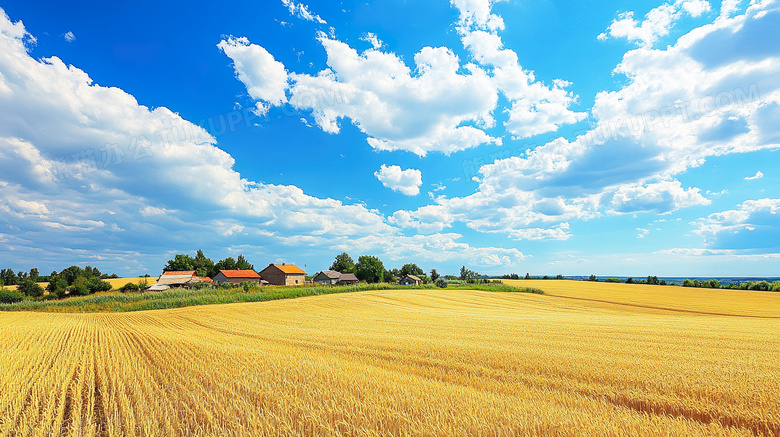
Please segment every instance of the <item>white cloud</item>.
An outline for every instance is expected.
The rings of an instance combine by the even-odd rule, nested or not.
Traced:
[[[146,206],[139,211],[143,217],[155,216],[159,216],[168,214],[172,212],[164,208],[160,208],[152,206]]]
[[[460,14],[459,21],[459,27],[466,29],[471,29],[471,28],[483,30],[495,31],[504,29],[504,23],[501,17],[492,13],[492,7],[495,2],[500,0],[451,0],[451,4],[458,9]]]
[[[780,241],[777,237],[780,233],[780,199],[765,198],[757,200],[748,200],[739,205],[737,209],[714,213],[693,223],[697,228],[695,232],[703,237],[709,248],[718,249],[729,249],[762,253],[780,253]]]
[[[383,164],[378,172],[374,173],[375,177],[386,187],[408,196],[415,196],[419,194],[422,183],[422,175],[420,170],[412,169],[402,170],[400,166],[394,165],[388,167]]]
[[[684,189],[679,181],[675,180],[642,185],[622,185],[613,196],[611,202],[611,206],[615,211],[632,213],[643,212],[665,213],[692,206],[703,205],[709,205],[711,201],[703,197],[698,188],[692,188]]]
[[[365,34],[360,38],[360,39],[371,44],[374,49],[380,49],[384,44],[377,36],[376,34],[369,32]]]
[[[480,232],[510,233],[527,229],[550,229],[573,220],[588,220],[607,214],[666,213],[689,207],[710,205],[699,187],[684,187],[675,176],[703,163],[710,157],[780,147],[780,126],[770,121],[780,116],[780,49],[751,39],[780,27],[780,10],[766,12],[762,4],[753,4],[744,14],[695,29],[666,50],[635,49],[627,53],[615,71],[627,77],[626,85],[615,91],[598,93],[592,113],[596,122],[590,130],[573,140],[559,138],[520,155],[497,160],[479,168],[476,193],[463,197],[435,199],[440,214],[423,217],[416,211],[406,211],[410,228],[446,229],[458,221]],[[487,57],[496,56],[497,51],[485,51]]]
[[[69,31],[64,34],[63,33],[63,38],[68,42],[73,42],[76,38],[72,31]]]
[[[300,256],[299,243],[306,244],[310,252],[331,253],[335,244],[400,260],[415,256],[419,263],[466,258],[480,266],[509,265],[525,258],[517,249],[473,246],[461,241],[460,234],[427,234],[425,244],[420,244],[421,235],[406,236],[379,212],[360,204],[349,205],[333,199],[309,196],[296,186],[266,184],[247,180],[233,169],[234,159],[216,146],[216,140],[203,129],[161,106],[151,111],[122,90],[95,85],[85,72],[54,57],[40,60],[30,57],[24,42],[32,40],[20,23],[13,24],[3,11],[0,15],[0,76],[9,93],[0,93],[0,181],[0,239],[5,243],[0,251],[14,250],[14,262],[57,266],[101,260],[101,267],[126,272],[153,272],[173,254],[202,248],[213,257],[237,247],[247,248],[247,257],[285,256],[285,249]],[[407,189],[421,186],[419,171],[413,175]],[[225,43],[225,48],[242,49],[246,45]],[[138,242],[144,240],[144,248],[139,253]]]
[[[758,172],[753,176],[746,177],[743,179],[748,180],[755,180],[763,178],[764,174],[760,171],[756,171]]]
[[[605,40],[610,37],[615,38],[624,38],[643,47],[650,47],[662,37],[667,36],[675,23],[685,15],[696,18],[709,11],[711,7],[708,1],[702,0],[678,0],[673,3],[668,3],[653,9],[645,15],[643,22],[635,20],[633,11],[621,13],[618,19],[614,20],[606,31],[597,36],[599,40]]]
[[[703,256],[734,255],[735,255],[735,251],[731,250],[719,250],[700,248],[674,248],[672,249],[667,249],[655,252],[653,253],[662,255],[683,256],[692,256],[696,257]]]
[[[320,24],[328,24],[320,16],[310,11],[308,7],[302,3],[297,3],[293,0],[281,0],[283,5],[288,8],[290,14],[304,20],[316,22]]]
[[[231,37],[220,42],[218,46],[225,54],[233,60],[236,73],[239,80],[245,85],[250,96],[258,101],[257,106],[259,114],[265,113],[271,105],[280,105],[287,102],[286,90],[288,86],[288,74],[283,64],[275,60],[273,56],[262,47],[250,44],[246,38],[235,38]]]
[[[492,3],[486,0],[476,1],[468,0],[460,1],[452,0],[453,4],[461,10],[461,20],[459,29],[464,47],[468,49],[475,61],[492,70],[492,78],[497,88],[512,104],[508,110],[509,120],[504,124],[507,131],[518,138],[525,138],[549,132],[553,132],[563,125],[575,123],[586,118],[586,113],[572,111],[569,107],[576,103],[576,96],[565,89],[570,83],[559,79],[554,80],[551,87],[537,81],[533,73],[524,69],[519,63],[517,54],[512,50],[504,48],[502,39],[494,32],[498,29],[489,25],[499,17],[488,14]]]
[[[404,150],[423,156],[431,152],[451,153],[485,144],[502,144],[502,138],[485,132],[495,124],[493,113],[498,105],[500,92],[510,100],[509,118],[504,127],[512,135],[523,138],[554,131],[563,125],[578,122],[586,117],[585,112],[574,112],[568,108],[576,102],[576,96],[565,89],[569,84],[562,80],[555,80],[548,86],[536,80],[533,74],[520,66],[515,52],[503,48],[503,44],[495,32],[503,27],[503,19],[491,13],[492,1],[454,0],[452,4],[460,10],[459,30],[474,62],[464,62],[448,47],[423,47],[414,57],[414,65],[410,66],[394,53],[380,51],[382,44],[374,34],[368,33],[362,38],[374,47],[361,53],[333,36],[320,31],[317,37],[327,54],[327,68],[315,75],[289,73],[289,103],[298,110],[310,112],[316,125],[326,132],[336,134],[341,131],[340,120],[348,120],[366,134],[368,144],[376,150],[389,151]],[[237,59],[226,51],[227,55],[233,59],[238,77],[249,89],[257,83],[266,83],[265,75],[251,67],[245,58]],[[259,93],[249,91],[260,109],[283,103],[283,99],[267,100]],[[250,47],[257,47],[255,64],[265,65],[270,62],[265,50],[251,43]],[[279,87],[274,87],[278,95],[282,94]]]
[[[638,239],[643,239],[647,237],[649,235],[650,231],[650,230],[642,228],[636,228],[636,229],[639,233],[637,236]]]

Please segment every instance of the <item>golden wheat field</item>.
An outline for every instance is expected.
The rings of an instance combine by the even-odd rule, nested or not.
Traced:
[[[780,295],[752,293],[686,294],[697,290],[657,287],[661,296],[654,303],[651,290],[596,287],[592,284],[547,281],[539,286],[551,290],[548,295],[446,290],[373,291],[248,304],[234,304],[118,314],[0,313],[0,436],[278,436],[339,435],[356,436],[778,436],[780,431]],[[633,290],[645,297],[631,299]]]

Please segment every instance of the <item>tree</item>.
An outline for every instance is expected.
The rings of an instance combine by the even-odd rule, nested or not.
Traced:
[[[352,258],[345,252],[336,256],[334,261],[330,268],[330,270],[336,271],[342,273],[355,273],[356,267],[354,262]]]
[[[646,283],[650,285],[660,285],[660,282],[657,276],[648,276],[646,281],[648,281]]]
[[[78,277],[85,275],[85,272],[79,267],[74,265],[62,270],[59,275],[61,277],[67,282],[69,286],[73,284]]]
[[[215,264],[210,258],[206,257],[203,251],[199,249],[197,252],[196,256],[192,261],[192,267],[196,272],[197,276],[203,277],[211,275]]]
[[[374,256],[363,255],[359,257],[358,262],[355,266],[355,274],[358,279],[370,283],[374,283],[383,282],[385,269],[381,260]]]
[[[176,254],[174,259],[168,260],[166,265],[162,271],[186,271],[195,270],[193,265],[194,259],[188,255],[184,254]]]
[[[36,268],[32,268],[30,271],[29,276],[32,280],[37,282],[37,281],[39,277],[39,270]]]
[[[93,277],[88,280],[87,285],[90,294],[100,292],[109,291],[112,287],[110,283],[102,280],[98,277]]]
[[[408,275],[413,275],[418,277],[425,276],[424,271],[414,263],[407,263],[402,266],[400,270],[401,277]]]
[[[70,288],[71,295],[85,296],[89,294],[88,281],[84,276],[78,276],[73,282]]]
[[[435,281],[435,285],[440,288],[446,288],[447,286],[447,282],[443,278],[439,278]]]
[[[213,272],[215,276],[220,270],[236,270],[237,266],[236,260],[231,257],[226,257],[228,258],[218,261],[214,266]]]
[[[431,269],[430,274],[430,278],[435,284],[440,277],[440,274],[438,273],[436,269]]]
[[[632,277],[628,277],[625,282],[626,284],[630,284],[634,283],[634,279]]]
[[[460,270],[460,279],[471,283],[472,282],[480,275],[478,273],[468,269],[464,266],[462,266]]]
[[[23,294],[30,297],[39,297],[44,295],[44,289],[33,280],[27,276],[19,285],[18,291]]]
[[[241,253],[236,261],[236,268],[243,270],[254,270],[254,266],[248,262],[242,254]]]
[[[17,282],[17,278],[13,270],[9,268],[10,269],[4,269],[0,270],[0,279],[2,282],[0,285],[8,286],[6,285],[15,285]]]
[[[57,298],[61,298],[65,297],[68,284],[65,280],[56,275],[50,277],[50,281],[46,288],[47,291],[52,295],[56,296]]]
[[[597,275],[590,275],[588,279],[588,281],[597,282],[598,280],[599,279],[595,276]]]
[[[384,272],[384,282],[396,282],[401,279],[402,276],[399,269],[395,268],[391,269]]]

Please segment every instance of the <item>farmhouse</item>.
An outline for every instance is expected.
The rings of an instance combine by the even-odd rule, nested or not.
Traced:
[[[277,264],[271,264],[259,273],[261,278],[273,285],[299,285],[305,283],[305,272],[301,269],[294,265],[282,263],[281,265]]]
[[[162,275],[158,278],[156,283],[147,288],[150,291],[163,291],[172,288],[183,288],[188,287],[196,283],[200,282],[205,279],[197,277],[195,271],[168,271],[162,273]]]
[[[329,284],[334,285],[338,282],[340,277],[341,277],[342,273],[336,271],[328,270],[323,270],[314,275],[313,279],[312,279],[314,283],[319,284]]]
[[[348,273],[346,274],[341,274],[336,284],[337,285],[351,285],[356,284],[360,281],[359,280],[354,274]]]
[[[406,275],[405,277],[401,279],[399,283],[404,286],[411,285],[421,285],[422,281],[420,278],[414,275]]]
[[[215,284],[225,283],[234,284],[240,284],[246,282],[260,285],[261,281],[261,277],[253,270],[241,270],[237,269],[235,270],[222,270],[212,279]]]
[[[358,278],[354,274],[348,273],[342,273],[330,270],[325,270],[317,273],[313,278],[313,282],[319,284],[342,285],[351,285],[359,282]]]

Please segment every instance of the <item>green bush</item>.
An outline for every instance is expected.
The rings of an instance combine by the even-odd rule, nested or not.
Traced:
[[[447,285],[447,281],[442,278],[438,278],[435,284],[437,287],[442,288],[447,288],[448,284]]]
[[[11,304],[20,302],[24,299],[24,295],[18,291],[6,290],[0,290],[0,303],[5,304]]]
[[[88,280],[82,276],[78,276],[74,281],[70,289],[70,294],[78,296],[85,296],[89,295]]]
[[[49,296],[53,296],[57,298],[61,298],[65,297],[67,288],[67,283],[65,280],[58,277],[54,277],[49,283],[50,284],[45,288],[49,292]]]
[[[120,286],[119,291],[123,293],[132,292],[138,292],[139,290],[139,285],[135,284],[131,282],[128,282],[121,287]]]
[[[88,280],[87,287],[90,294],[101,292],[110,291],[112,287],[110,283],[95,277]]]
[[[23,294],[30,297],[41,297],[44,293],[44,289],[30,278],[25,278],[18,287],[18,291]]]

